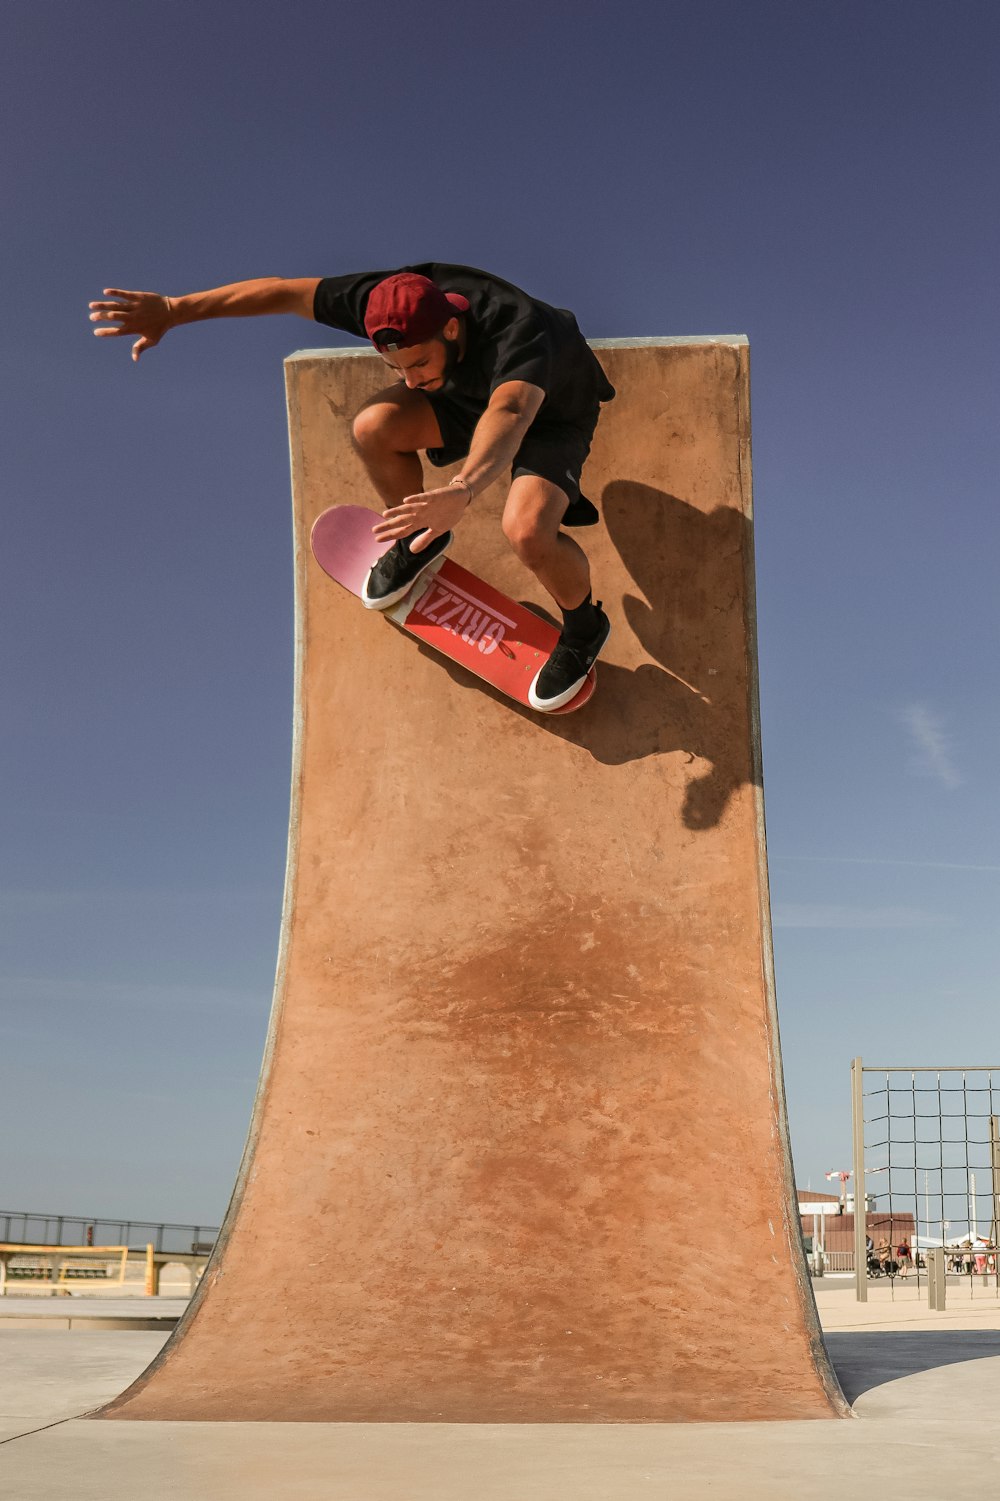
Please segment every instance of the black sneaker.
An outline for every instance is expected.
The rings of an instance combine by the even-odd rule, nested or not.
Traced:
[[[590,637],[579,640],[570,639],[563,633],[552,653],[538,673],[529,688],[528,699],[532,707],[543,712],[550,712],[570,702],[582,687],[590,670],[610,636],[610,621],[598,601],[595,606],[598,613],[598,626]]]
[[[410,539],[397,540],[370,570],[362,587],[361,598],[366,609],[386,610],[404,597],[427,567],[449,547],[453,539],[453,533],[449,531],[432,540],[427,548],[417,553],[412,553],[407,544]]]

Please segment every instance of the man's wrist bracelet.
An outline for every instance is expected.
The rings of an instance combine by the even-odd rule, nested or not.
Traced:
[[[469,503],[474,499],[474,492],[472,487],[468,481],[456,475],[449,483],[451,486],[459,485],[463,486],[467,491]]]

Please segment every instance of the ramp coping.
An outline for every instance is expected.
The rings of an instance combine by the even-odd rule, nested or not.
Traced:
[[[592,348],[620,348],[718,345],[733,347],[748,347],[749,341],[745,334],[720,334],[697,336],[662,336],[587,339]],[[377,351],[359,342],[353,345],[324,348],[312,348],[297,350],[286,357],[285,363],[316,358],[332,358],[363,355],[377,358]]]

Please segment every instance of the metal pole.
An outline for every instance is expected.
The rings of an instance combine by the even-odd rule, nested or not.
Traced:
[[[992,1218],[989,1224],[989,1244],[995,1246],[1000,1230],[1000,1117],[992,1114],[989,1118],[989,1161],[992,1167]]]
[[[947,1298],[947,1257],[944,1253],[944,1246],[939,1246],[937,1254],[937,1264],[934,1268],[934,1275],[935,1289],[934,1306],[938,1313],[943,1313]]]
[[[944,1311],[946,1303],[946,1261],[944,1247],[929,1250],[927,1254],[928,1272],[928,1305],[931,1310]]]
[[[864,1160],[864,1117],[863,1066],[861,1056],[852,1059],[852,1113],[854,1197],[854,1246],[856,1301],[867,1302],[868,1295],[867,1276],[865,1167]]]

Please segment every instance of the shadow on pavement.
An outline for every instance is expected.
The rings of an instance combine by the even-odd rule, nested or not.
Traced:
[[[850,1331],[832,1332],[825,1335],[825,1343],[846,1398],[852,1403],[865,1392],[896,1380],[928,1370],[979,1359],[1000,1356],[1000,1331],[993,1330],[937,1331]]]

